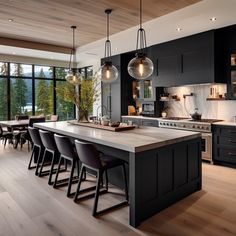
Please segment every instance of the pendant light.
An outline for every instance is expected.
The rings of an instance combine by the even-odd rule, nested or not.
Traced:
[[[142,0],[140,0],[140,28],[138,29],[137,36],[136,51],[138,52],[135,54],[135,58],[134,58],[129,62],[128,67],[128,71],[129,75],[136,79],[140,80],[144,80],[150,76],[152,75],[154,67],[152,61],[148,58],[146,53],[145,52],[145,48],[147,47],[146,40],[146,35],[145,31],[142,27]]]
[[[76,86],[77,85],[79,85],[81,81],[81,76],[76,67],[74,67],[76,64],[76,60],[75,39],[75,29],[78,27],[74,26],[71,26],[72,31],[73,35],[73,40],[72,44],[73,44],[70,56],[69,69],[69,70],[66,76],[66,80],[70,83]]]
[[[112,10],[110,9],[106,9],[105,12],[107,15],[107,39],[105,42],[105,61],[101,67],[99,71],[99,73],[101,77],[101,81],[104,83],[111,83],[115,81],[118,77],[118,71],[116,67],[112,64],[111,55],[111,43],[109,39],[109,15],[111,14]]]

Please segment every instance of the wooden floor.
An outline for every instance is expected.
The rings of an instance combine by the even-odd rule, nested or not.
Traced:
[[[236,235],[236,169],[203,164],[203,190],[193,194],[158,214],[146,221],[137,229],[130,227],[128,223],[128,207],[117,210],[97,218],[91,217],[91,209],[93,200],[88,200],[84,201],[80,204],[75,204],[72,199],[66,198],[65,189],[55,189],[47,185],[47,177],[39,178],[34,175],[34,170],[27,171],[29,156],[26,147],[23,151],[15,150],[8,145],[4,151],[2,144],[0,146],[0,236],[11,236],[16,235],[21,236],[32,236],[41,235],[45,236],[58,235],[73,235],[86,236],[93,235],[110,236],[123,235],[127,236],[136,235],[177,235],[181,236],[204,235],[221,236],[232,235]],[[100,207],[108,206],[119,199],[115,195],[104,194],[100,202]]]

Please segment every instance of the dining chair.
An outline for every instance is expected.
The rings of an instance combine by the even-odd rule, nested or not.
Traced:
[[[0,139],[2,139],[4,144],[4,148],[5,148],[7,141],[11,141],[12,143],[13,137],[13,132],[5,131],[3,129],[1,125],[0,126]]]
[[[78,185],[74,199],[75,202],[87,198],[94,197],[94,193],[78,198],[79,195],[85,191],[85,189],[82,191],[80,190],[83,172],[87,169],[94,170],[97,174],[97,179],[95,196],[92,214],[94,216],[128,204],[129,198],[128,191],[128,187],[125,166],[125,161],[119,159],[112,156],[108,156],[100,153],[94,145],[90,143],[80,142],[82,141],[75,140],[75,144],[76,148],[79,158],[82,163],[79,179]],[[97,210],[99,194],[108,192],[108,177],[107,170],[120,166],[121,166],[123,170],[124,183],[125,195],[125,200],[117,204],[102,210],[98,212]],[[103,186],[103,176],[104,172],[106,181],[105,190],[100,190],[101,186]]]

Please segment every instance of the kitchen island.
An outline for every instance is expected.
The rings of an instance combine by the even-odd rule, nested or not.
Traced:
[[[202,180],[201,165],[201,137],[200,133],[151,127],[142,127],[127,131],[119,132],[114,132],[74,125],[66,122],[52,122],[48,123],[40,123],[34,124],[35,127],[71,137],[72,138],[94,143],[99,149],[105,153],[127,161],[129,168],[129,175],[130,215],[129,219],[130,223],[133,227],[139,226],[141,222],[165,208],[192,193],[201,189]]]

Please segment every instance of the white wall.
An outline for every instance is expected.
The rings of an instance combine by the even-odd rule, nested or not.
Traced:
[[[195,86],[173,87],[165,90],[172,95],[176,95],[180,97],[180,101],[165,102],[165,104],[168,108],[167,110],[168,116],[174,116],[189,117],[189,114],[194,112],[194,108],[197,107],[200,113],[202,113],[202,118],[222,119],[228,121],[233,121],[233,116],[236,116],[236,101],[231,100],[221,101],[207,101],[206,98],[209,97],[210,89],[213,85],[193,85]],[[214,85],[214,87],[218,88],[220,94],[224,94],[226,91],[226,85]],[[189,94],[194,93],[194,97],[189,97],[183,98],[183,94]]]

